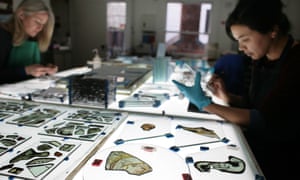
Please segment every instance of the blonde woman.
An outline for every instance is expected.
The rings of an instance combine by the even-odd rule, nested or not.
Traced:
[[[45,65],[41,65],[41,52],[45,52],[48,48],[50,44],[54,28],[54,21],[55,23],[54,15],[51,8],[42,0],[23,0],[14,12],[11,18],[7,22],[0,24],[0,84],[9,83],[13,83],[35,77],[38,77],[46,75],[51,75],[57,72],[58,67],[52,64]]]

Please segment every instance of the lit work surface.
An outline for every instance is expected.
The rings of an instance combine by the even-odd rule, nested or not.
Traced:
[[[75,151],[69,154],[68,161],[63,161],[57,168],[53,169],[45,179],[53,179],[59,177],[63,177],[77,180],[90,178],[85,173],[92,174],[94,166],[90,167],[92,162],[96,159],[102,160],[98,168],[102,171],[106,160],[107,151],[130,149],[126,152],[134,156],[134,149],[137,147],[152,148],[157,150],[158,154],[157,160],[159,161],[164,155],[174,157],[176,161],[183,163],[178,170],[180,175],[185,176],[190,173],[193,179],[222,179],[226,178],[233,179],[253,179],[261,174],[250,151],[249,150],[240,130],[237,126],[223,122],[222,119],[213,115],[202,113],[193,113],[187,111],[188,101],[171,94],[171,98],[165,101],[159,107],[132,107],[120,108],[118,102],[129,96],[117,95],[117,100],[108,107],[112,110],[129,112],[127,118],[123,121],[121,125],[111,136],[107,135],[108,140],[101,139],[91,142],[87,142],[80,140],[72,140],[76,145],[81,143]],[[215,165],[223,165],[220,163],[229,161],[229,157],[235,157],[241,162],[245,162],[245,169],[237,173],[224,172],[216,169],[211,169],[210,172],[201,172],[194,167],[195,162],[201,161],[220,162]],[[44,135],[38,134],[41,128],[22,127],[11,124],[7,124],[5,119],[1,124],[1,132],[12,132],[17,131],[32,137],[27,142],[38,140]],[[200,127],[214,131],[219,136],[215,137],[207,137],[187,131],[184,131],[182,127],[189,127],[196,128]],[[152,169],[143,176],[138,175],[139,179],[156,178],[160,176],[157,170],[158,166],[153,159],[145,158],[144,162],[150,162],[153,164],[148,164]],[[121,174],[135,179],[136,175],[129,175],[126,171],[116,172],[116,177]],[[148,131],[141,130],[142,124],[147,124],[155,128]],[[77,73],[86,72],[85,68],[73,70]],[[137,92],[145,87],[152,80],[149,80],[136,91]],[[15,150],[21,149],[28,145],[26,142],[16,148]],[[178,92],[171,86],[166,89],[171,89],[170,92],[175,94]],[[66,107],[62,106],[70,111],[74,111],[77,107]],[[30,87],[23,83],[14,86]],[[140,153],[142,159],[144,156],[143,152],[137,152],[137,156]],[[72,70],[60,73],[72,74]],[[45,88],[47,83],[44,80],[45,84],[39,83]],[[172,173],[166,171],[164,175]],[[171,133],[173,137],[166,135]],[[66,140],[61,137],[60,140]],[[180,176],[179,179],[185,179]],[[161,165],[169,165],[167,163]],[[56,139],[55,137],[50,137]]]
[[[174,118],[166,116],[147,115],[135,114],[133,112],[107,141],[101,149],[95,153],[79,171],[74,178],[75,180],[86,179],[92,176],[101,178],[101,172],[107,175],[104,171],[107,156],[101,155],[109,151],[122,150],[135,156],[134,149],[138,151],[146,146],[153,147],[160,156],[155,153],[144,152],[140,154],[140,157],[144,157],[143,161],[150,162],[156,161],[160,163],[153,163],[152,172],[143,176],[131,175],[124,171],[117,172],[113,171],[109,179],[114,179],[113,173],[117,180],[120,176],[130,179],[151,179],[156,178],[179,179],[184,179],[181,174],[191,173],[192,179],[245,179],[253,180],[256,175],[260,175],[259,171],[250,153],[238,127],[230,124],[208,120],[204,120],[184,118]],[[223,172],[216,169],[212,169],[208,172],[201,172],[194,167],[194,163],[198,161],[208,161],[217,162],[228,161],[229,156],[233,156],[243,160],[246,166],[242,173],[237,173]],[[202,127],[213,130],[218,134],[218,138],[203,136],[184,130],[179,126],[198,127]],[[148,123],[155,125],[154,129],[147,131],[143,131],[141,126]],[[98,159],[103,162],[98,166],[93,166],[93,162]],[[176,158],[173,160],[168,158],[174,156],[174,153],[180,157],[181,161]],[[161,168],[167,171],[162,174],[156,174]],[[173,167],[174,163],[179,163],[177,167]],[[163,147],[164,151],[158,151]],[[222,141],[223,138],[229,141]],[[145,154],[149,154],[146,159]],[[167,136],[171,134],[174,136]],[[169,166],[170,170],[167,170]]]

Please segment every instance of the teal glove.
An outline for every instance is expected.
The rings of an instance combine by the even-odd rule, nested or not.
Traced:
[[[202,108],[207,106],[212,103],[212,101],[210,97],[206,96],[200,84],[201,76],[200,72],[198,71],[196,75],[195,81],[193,86],[189,87],[175,80],[172,80],[172,81],[177,87],[185,96],[185,97],[189,99],[189,101],[195,105],[201,112],[202,110]]]

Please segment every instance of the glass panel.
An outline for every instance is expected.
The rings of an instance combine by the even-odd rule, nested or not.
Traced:
[[[110,56],[114,57],[119,55],[123,52],[124,48],[124,33],[126,25],[126,6],[127,6],[126,2],[108,2],[107,5],[107,46]]]
[[[166,29],[165,37],[165,41],[167,49],[167,53],[174,56],[195,57],[203,57],[205,52],[205,46],[209,41],[209,32],[210,12],[212,8],[212,4],[210,3],[191,4],[179,3],[167,3]]]

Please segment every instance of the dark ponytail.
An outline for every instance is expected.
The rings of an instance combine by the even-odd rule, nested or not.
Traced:
[[[231,32],[231,25],[244,25],[248,27],[253,30],[257,31],[263,34],[273,31],[275,26],[277,26],[279,30],[279,35],[284,35],[289,33],[290,29],[290,23],[286,15],[282,11],[283,7],[284,7],[283,3],[279,0],[240,0],[234,9],[227,18],[225,26],[227,35],[231,38],[234,39]]]

